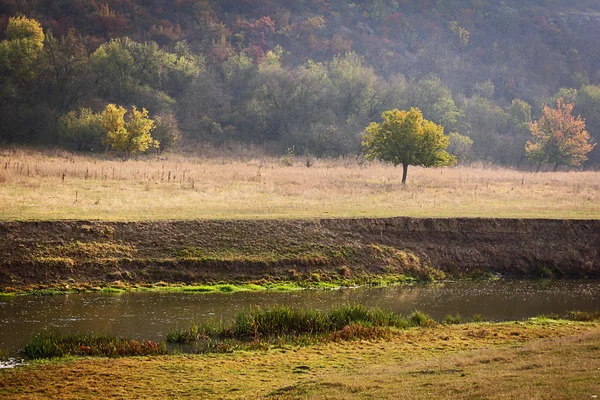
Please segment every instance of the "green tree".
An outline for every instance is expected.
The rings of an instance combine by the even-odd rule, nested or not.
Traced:
[[[506,110],[507,120],[507,132],[508,134],[507,139],[509,142],[509,152],[512,153],[512,162],[516,162],[517,165],[526,160],[526,153],[524,149],[526,143],[530,135],[530,131],[529,129],[532,121],[531,112],[531,106],[526,102],[518,99],[514,99],[511,104]]]
[[[147,109],[138,110],[134,105],[126,121],[125,117],[128,111],[124,108],[113,104],[108,104],[100,117],[101,123],[106,133],[106,138],[105,143],[114,150],[122,154],[126,157],[140,152],[144,152],[152,146],[158,147],[160,143],[152,138],[151,133],[155,127],[155,121],[149,118]]]
[[[49,87],[48,92],[48,102],[54,106],[56,114],[61,114],[71,109],[83,98],[92,91],[91,72],[88,53],[83,38],[71,29],[64,37],[57,39],[50,33],[46,35],[45,41],[43,62],[45,67],[44,74]]]
[[[259,114],[262,118],[253,126],[262,126],[262,134],[271,139],[285,139],[292,130],[305,129],[314,121],[323,120],[323,114],[328,111],[322,106],[327,103],[329,81],[327,75],[327,69],[322,64],[309,61],[305,64],[292,69],[284,69],[280,63],[270,59],[269,52],[265,62],[260,64],[257,79],[257,88],[254,93],[253,102],[256,110],[260,110]],[[257,117],[248,116],[253,119]]]
[[[455,132],[451,132],[448,136],[449,140],[449,145],[447,149],[448,152],[456,157],[458,162],[463,162],[467,157],[471,150],[473,144],[473,140],[467,136]]]
[[[10,17],[6,30],[6,39],[0,43],[0,72],[7,77],[17,80],[26,80],[34,78],[38,71],[38,60],[42,53],[44,42],[44,33],[39,23],[35,20],[21,16],[21,17]]]
[[[564,103],[572,104],[576,104],[579,96],[579,91],[574,88],[560,88],[557,93],[552,96],[548,97],[544,97],[539,100],[538,104],[543,108],[544,105],[551,105],[555,104],[559,98],[562,98]]]
[[[445,152],[449,142],[449,138],[443,135],[444,127],[424,119],[420,110],[412,107],[409,112],[396,109],[382,113],[383,122],[379,123],[372,123],[366,128],[366,132],[363,137],[363,145],[368,159],[379,159],[385,162],[391,163],[396,166],[401,164],[403,168],[402,184],[406,183],[407,172],[409,165],[429,167],[436,166],[447,166],[456,164],[456,157]]]
[[[155,128],[152,134],[154,139],[158,140],[158,151],[160,155],[165,150],[175,147],[181,137],[177,121],[173,114],[163,114],[165,115],[160,115],[155,118]]]
[[[339,107],[339,111],[345,118],[353,117],[373,119],[389,106],[398,101],[398,85],[392,85],[376,74],[372,67],[366,66],[363,57],[351,52],[344,56],[336,56],[330,63],[330,70],[329,75],[335,91],[336,103]]]
[[[493,97],[495,90],[495,86],[490,80],[486,80],[488,81],[476,83],[474,87],[474,90],[475,94],[481,97],[489,99],[493,98]]]
[[[520,135],[525,132],[529,131],[529,126],[531,123],[531,106],[526,102],[518,99],[514,99],[509,107],[508,106],[507,112],[509,116],[509,121],[513,134]]]
[[[40,73],[43,69],[42,56],[44,44],[44,33],[40,25],[36,20],[23,17],[10,17],[6,30],[6,37],[0,44],[0,141],[6,140],[10,143],[18,139],[29,142],[37,135],[36,131],[43,130],[49,125],[44,108],[39,106],[40,102],[40,91],[37,83]]]
[[[256,76],[258,72],[258,67],[254,64],[249,56],[242,52],[231,57],[222,64],[222,72],[224,79],[230,90],[234,101],[239,101],[243,100],[247,91],[251,88],[250,84]]]
[[[596,85],[587,85],[580,88],[576,101],[575,110],[582,115],[586,122],[586,127],[590,134],[596,142],[600,142],[600,86]],[[600,148],[595,148],[590,155],[590,160],[597,162],[600,161]]]
[[[141,104],[154,112],[168,111],[174,108],[175,100],[168,94],[169,90],[179,91],[182,79],[181,74],[194,74],[198,71],[190,66],[190,60],[184,56],[178,58],[176,54],[169,53],[159,48],[155,42],[138,43],[126,37],[120,37],[100,46],[90,57],[92,67],[97,79],[98,93],[110,101],[121,103],[132,103]],[[174,77],[177,84],[171,85]]]
[[[538,163],[538,169],[544,163],[554,164],[554,172],[560,165],[577,166],[587,160],[587,155],[594,147],[589,134],[585,129],[585,120],[580,117],[572,116],[573,104],[565,104],[558,98],[556,110],[545,105],[540,120],[531,124],[532,141],[527,142],[526,151],[529,158]]]
[[[104,131],[99,115],[94,113],[91,109],[83,108],[78,113],[74,111],[62,116],[58,121],[58,133],[60,138],[64,141],[73,144],[77,150],[91,149],[96,145],[101,143]]]
[[[493,161],[498,161],[501,138],[499,133],[505,131],[506,121],[506,115],[503,110],[488,99],[476,95],[467,101],[465,109],[465,121],[467,125],[466,133],[473,141],[473,154],[478,158]]]
[[[454,128],[461,114],[453,99],[450,91],[442,82],[439,78],[433,77],[416,82],[412,82],[409,86],[406,92],[406,105],[410,107],[415,107],[420,109],[425,117],[438,124],[440,124],[449,129]]]

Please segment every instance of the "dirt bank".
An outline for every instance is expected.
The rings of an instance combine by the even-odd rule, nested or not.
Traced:
[[[118,282],[128,284],[166,282],[201,283],[223,281],[228,282],[262,280],[318,280],[349,279],[395,274],[402,274],[421,278],[460,277],[489,273],[513,276],[600,277],[600,220],[443,219],[387,218],[381,219],[274,220],[119,222],[75,221],[21,222],[0,222],[0,289],[20,289],[37,285],[89,284],[94,285]]]

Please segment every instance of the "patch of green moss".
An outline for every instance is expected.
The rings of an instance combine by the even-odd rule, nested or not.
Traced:
[[[134,291],[155,291],[201,293],[231,293],[243,291],[296,291],[306,289],[319,289],[326,290],[364,286],[371,286],[384,287],[409,284],[426,281],[419,277],[413,277],[401,274],[375,275],[359,275],[346,279],[341,279],[336,274],[330,275],[319,273],[319,279],[313,276],[306,277],[293,281],[284,281],[269,279],[247,282],[222,282],[191,285],[175,284],[164,282],[137,284],[130,284],[120,281],[116,281],[109,284],[101,284],[97,286],[89,284],[77,284],[71,281],[67,284],[58,284],[54,286],[47,286],[18,291],[12,289],[8,292],[0,292],[0,295],[11,296],[19,294],[31,294],[48,295],[87,292],[98,292],[110,294],[116,294]]]

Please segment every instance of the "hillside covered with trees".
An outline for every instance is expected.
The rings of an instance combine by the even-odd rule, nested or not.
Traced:
[[[0,144],[58,145],[79,150],[100,151],[107,144],[100,135],[103,111],[112,104],[125,109],[145,109],[155,122],[153,135],[160,150],[176,144],[240,142],[267,145],[276,152],[288,149],[317,156],[336,156],[358,153],[365,126],[378,121],[385,110],[419,108],[425,118],[443,126],[450,139],[450,151],[459,158],[511,165],[525,164],[531,122],[541,116],[545,104],[555,108],[559,97],[585,119],[586,127],[595,142],[600,142],[600,49],[596,42],[600,34],[600,2],[592,0],[505,0],[371,0],[175,0],[0,0]],[[600,149],[597,145],[586,164],[600,163]]]

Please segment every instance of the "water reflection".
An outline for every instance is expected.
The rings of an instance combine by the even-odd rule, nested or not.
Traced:
[[[521,319],[542,314],[564,314],[570,310],[596,311],[600,309],[600,281],[509,281],[490,282],[453,282],[433,285],[385,288],[364,288],[327,291],[316,290],[282,293],[273,292],[218,294],[139,292],[123,294],[96,294],[92,293],[54,296],[21,296],[0,298],[0,347],[13,353],[23,344],[32,333],[42,329],[53,328],[71,332],[84,331],[104,332],[142,339],[163,339],[167,331],[176,326],[186,327],[191,320],[205,320],[210,318],[229,319],[240,309],[250,306],[265,306],[281,304],[325,310],[334,306],[346,303],[362,303],[368,306],[375,306],[406,314],[416,309],[426,312],[439,320],[450,314],[458,313],[464,316],[479,314],[486,319],[496,320]]]

